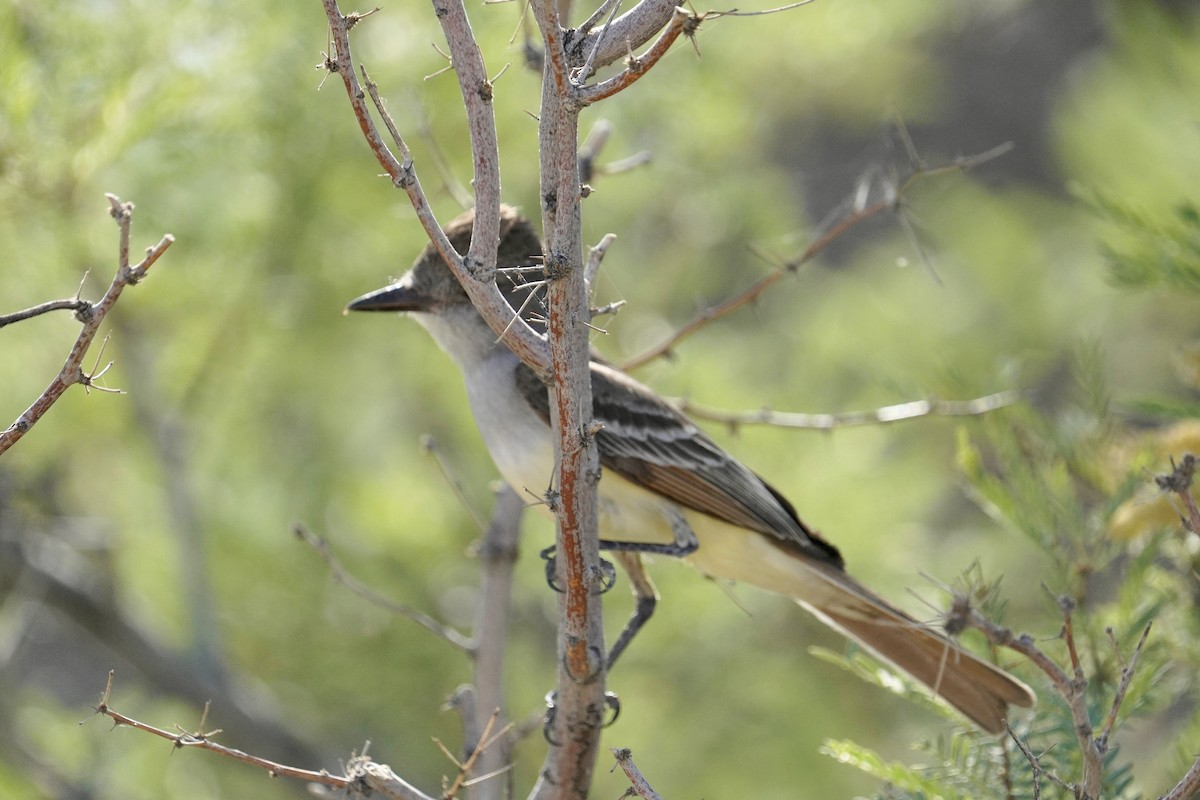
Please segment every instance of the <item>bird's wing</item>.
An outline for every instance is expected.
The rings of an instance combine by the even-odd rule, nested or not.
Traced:
[[[837,550],[802,522],[789,502],[766,482],[719,447],[692,422],[653,391],[613,367],[592,362],[593,417],[604,426],[595,435],[603,467],[679,505],[779,539],[781,543],[819,561],[841,568],[843,562]],[[517,384],[531,408],[549,424],[550,414],[548,388],[524,364],[517,370]]]

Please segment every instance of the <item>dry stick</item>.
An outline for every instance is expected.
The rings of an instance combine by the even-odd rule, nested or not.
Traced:
[[[1143,650],[1153,623],[1147,625],[1129,661],[1125,662],[1121,655],[1118,643],[1111,627],[1105,629],[1112,645],[1117,661],[1121,666],[1121,673],[1117,688],[1113,698],[1107,718],[1101,732],[1096,739],[1096,745],[1102,756],[1107,752],[1109,739],[1115,727],[1119,711],[1134,675],[1137,661]]]
[[[418,610],[380,595],[353,576],[341,563],[332,552],[326,540],[308,530],[303,524],[297,523],[293,528],[294,535],[314,549],[326,563],[332,579],[369,602],[389,612],[406,618],[435,634],[460,650],[471,652],[473,644],[460,633]]]
[[[596,245],[589,248],[587,262],[585,266],[585,283],[590,295],[595,289],[595,279],[608,249],[617,238],[615,234],[606,233]],[[593,311],[593,316],[597,313]]]
[[[129,242],[133,208],[133,203],[122,203],[116,195],[106,194],[110,213],[117,221],[119,232],[118,270],[105,294],[96,304],[78,310],[76,316],[84,324],[59,373],[33,404],[6,430],[0,434],[0,455],[27,433],[72,384],[90,385],[96,375],[87,373],[82,368],[83,360],[104,319],[116,303],[125,287],[139,282],[158,259],[174,241],[174,237],[167,233],[155,246],[147,249],[145,258],[136,265],[129,265]]]
[[[73,310],[77,315],[88,310],[91,306],[90,302],[77,298],[49,301],[30,308],[4,315],[0,315],[0,328],[16,322],[22,321],[54,310]]]
[[[1087,709],[1085,691],[1087,683],[1081,672],[1074,679],[1060,668],[1053,660],[1034,644],[1032,637],[1026,635],[1016,636],[1008,629],[996,624],[971,607],[965,598],[955,598],[950,616],[954,621],[981,631],[991,644],[1016,651],[1031,661],[1048,676],[1055,689],[1068,705],[1083,760],[1083,774],[1081,784],[1072,788],[1076,796],[1084,800],[1095,800],[1099,799],[1103,765],[1103,754],[1097,746]],[[1064,624],[1063,633],[1069,651],[1074,651],[1073,633],[1069,624]],[[1069,605],[1062,603],[1064,613],[1069,615]]]
[[[573,40],[565,57],[571,67],[580,67],[590,58],[595,68],[600,68],[626,56],[630,50],[641,46],[659,33],[671,20],[677,4],[674,0],[642,0],[631,9],[604,26],[601,30],[593,30]]]
[[[434,740],[448,757],[458,765],[459,771],[454,781],[443,793],[443,800],[450,800],[456,796],[460,788],[491,778],[509,770],[510,766],[506,765],[494,771],[470,780],[468,778],[482,754],[506,737],[511,729],[510,725],[502,726],[499,731],[493,732],[501,713],[497,708],[485,723],[480,737],[465,761],[459,765],[445,746],[436,737]]]
[[[472,647],[474,655],[473,676],[476,709],[473,715],[463,715],[468,741],[484,742],[486,720],[504,708],[504,665],[509,626],[514,569],[517,558],[523,501],[510,487],[504,486],[496,495],[492,516],[478,552],[482,568],[482,583],[479,593]],[[471,784],[481,784],[473,793],[474,800],[489,800],[512,796],[511,775],[507,772],[508,781],[480,782],[487,776],[497,774],[511,766],[512,732],[504,725],[506,733],[497,745],[482,752],[469,779]]]
[[[576,86],[573,93],[575,100],[584,105],[589,105],[611,96],[627,88],[648,72],[669,50],[680,34],[693,35],[702,21],[702,17],[690,13],[681,8],[675,8],[670,22],[653,44],[643,55],[637,57],[630,55],[627,61],[627,67],[620,73],[602,82],[588,86]]]
[[[884,212],[899,208],[904,197],[919,180],[950,171],[964,171],[997,157],[1010,149],[1011,145],[1005,144],[973,156],[960,158],[948,164],[930,168],[918,166],[889,197],[860,209],[836,222],[833,226],[809,245],[798,258],[762,278],[740,294],[703,311],[660,344],[624,362],[621,366],[627,372],[672,352],[678,344],[712,322],[730,314],[755,301],[772,286],[786,276],[794,273],[803,265],[814,258],[851,229]]]
[[[461,506],[471,519],[478,531],[483,534],[487,529],[487,525],[468,497],[464,486],[461,480],[442,453],[438,442],[435,437],[429,434],[425,434],[420,439],[421,448],[427,454],[433,457],[443,478],[455,496]]]
[[[453,249],[429,209],[409,157],[401,165],[380,138],[353,69],[346,21],[334,0],[323,0],[336,51],[325,59],[325,68],[341,74],[354,112],[375,155],[397,186],[406,190],[433,243],[491,327],[519,357],[545,379],[551,380],[551,362],[546,343],[520,319],[507,331],[512,312],[493,281],[498,234],[499,202],[498,150],[492,113],[492,89],[463,7],[459,0],[435,0],[435,10],[449,46],[462,93],[471,135],[477,207],[471,246],[464,260]],[[593,447],[560,447],[565,457],[560,472],[572,476],[560,526],[573,534],[560,543],[560,564],[566,563],[573,577],[566,581],[573,613],[566,614],[572,674],[587,676],[589,663],[603,664],[598,598],[590,598],[593,570],[586,570],[577,531],[587,529],[595,540],[595,487],[586,485],[576,494],[573,476],[598,474],[598,463],[585,472],[578,468],[587,462],[579,453],[590,453],[590,461],[598,461]],[[565,686],[560,675],[560,709],[571,709],[563,718],[576,721],[594,715],[593,735],[571,738],[560,750],[557,773],[570,780],[578,797],[586,796],[603,707],[602,687],[589,686],[587,692],[575,691],[582,685]],[[578,249],[579,225],[577,208],[579,188],[575,178],[575,130],[561,127],[564,142],[570,140],[569,170],[549,170],[560,182],[553,187],[565,209],[574,206],[575,213],[561,217],[574,224],[547,238],[562,253],[573,232]],[[569,85],[562,53],[561,32],[551,12],[538,15],[549,54],[549,70],[565,86]],[[583,337],[583,393],[561,391],[565,388],[576,389],[579,383],[560,371],[568,386],[559,385],[557,396],[590,411],[586,341]],[[569,423],[560,427],[561,438],[568,440],[585,425]],[[577,506],[574,498],[592,497],[590,512]],[[576,124],[577,110],[558,105]],[[592,560],[598,562],[596,541],[591,546]],[[588,619],[586,636],[577,622]],[[386,110],[377,102],[378,113],[387,120]],[[545,132],[547,119],[543,113],[542,125]],[[557,419],[573,417],[559,413]]]
[[[790,428],[826,430],[840,427],[885,424],[927,416],[974,416],[1011,405],[1021,397],[1017,391],[1005,391],[964,401],[947,401],[934,398],[881,407],[874,410],[818,414],[778,412],[767,409],[744,412],[725,412],[698,405],[687,399],[673,399],[672,403],[681,411],[693,417],[722,423],[734,430],[743,425],[760,424]]]
[[[579,112],[584,106],[625,88],[657,61],[685,26],[677,19],[672,32],[663,32],[644,62],[633,61],[617,79],[582,89],[573,80],[574,55],[585,52],[584,78],[591,65],[607,63],[600,54],[607,37],[617,37],[624,47],[632,47],[633,37],[618,34],[619,20],[607,22],[600,32],[579,38],[588,46],[568,54],[555,0],[534,0],[531,7],[545,46],[539,129],[540,187],[544,229],[551,365],[552,430],[559,456],[556,472],[557,493],[551,498],[558,516],[557,561],[561,586],[558,689],[550,732],[555,745],[549,750],[532,798],[585,798],[589,795],[605,707],[603,631],[598,592],[601,576],[598,549],[598,511],[596,485],[599,475],[599,460],[594,438],[588,336],[590,318],[586,268],[583,264],[578,159]],[[642,2],[635,10],[651,8],[652,2]]]
[[[1158,800],[1193,800],[1200,792],[1200,758],[1198,758],[1189,770],[1176,786],[1166,794]]]
[[[384,797],[388,800],[436,800],[401,779],[387,766],[373,762],[363,754],[350,759],[347,764],[345,776],[336,776],[325,770],[308,770],[279,763],[216,743],[209,738],[221,731],[173,732],[144,723],[115,710],[110,705],[114,674],[111,670],[102,697],[95,709],[96,713],[111,718],[116,726],[124,726],[155,735],[172,742],[175,749],[194,748],[209,751],[264,770],[271,777],[289,777],[307,782],[342,789],[350,798]],[[208,710],[206,705],[202,726]]]
[[[408,104],[419,137],[424,143],[426,151],[445,190],[459,206],[465,209],[473,205],[473,195],[454,173],[438,138],[434,133],[424,108],[416,97],[411,97]]]
[[[549,375],[549,357],[545,342],[520,319],[507,330],[512,312],[492,279],[499,236],[499,193],[498,150],[490,103],[491,90],[461,2],[439,0],[436,7],[463,92],[471,132],[477,212],[472,243],[465,258],[454,250],[432,211],[420,183],[411,154],[382,103],[374,84],[367,82],[367,88],[402,157],[398,159],[383,140],[371,114],[370,105],[355,72],[348,31],[362,15],[342,16],[336,0],[322,0],[329,23],[333,49],[320,66],[342,77],[352,109],[370,149],[395,186],[404,190],[430,239],[483,316],[511,350],[542,376]]]
[[[1032,782],[1033,800],[1040,800],[1040,776],[1042,771],[1039,759],[1033,755],[1031,751],[1012,729],[1007,720],[1002,720],[1005,729],[1014,743],[1026,759],[1030,767],[1032,774]]]
[[[1197,464],[1196,456],[1188,452],[1182,458],[1178,465],[1171,459],[1172,471],[1168,474],[1156,476],[1155,481],[1160,490],[1176,494],[1183,504],[1186,514],[1182,517],[1184,525],[1193,533],[1200,534],[1200,509],[1190,491],[1192,485]]]
[[[594,74],[594,61],[604,37],[608,32],[618,9],[619,9],[621,0],[604,0],[600,7],[577,29],[576,35],[586,35],[600,17],[607,13],[606,22],[584,64],[578,68],[571,82],[578,86],[583,86],[588,78]]]
[[[95,713],[111,718],[116,725],[130,727],[172,741],[176,748],[192,747],[211,751],[266,770],[271,777],[285,776],[344,789],[350,784],[346,778],[333,776],[324,771],[313,771],[293,768],[264,759],[212,742],[208,737],[216,732],[205,733],[201,732],[192,733],[178,732],[174,733],[139,721],[118,712],[110,706],[111,695],[115,671],[110,670],[102,697],[95,709]]]
[[[631,784],[631,790],[635,796],[648,800],[662,800],[661,796],[653,789],[633,762],[631,750],[627,748],[613,748],[612,751],[617,763],[625,773]]]
[[[1076,795],[1075,788],[1064,781],[1054,773],[1041,767],[1040,758],[1034,755],[1025,743],[1019,739],[1006,720],[1003,723],[1005,728],[1030,765],[1033,779],[1033,799],[1037,800],[1040,796],[1040,778],[1043,774],[1053,783],[1072,795]]]
[[[607,143],[614,127],[609,121],[602,119],[597,121],[589,133],[579,151],[578,158],[579,179],[582,184],[589,184],[596,173],[596,160]]]

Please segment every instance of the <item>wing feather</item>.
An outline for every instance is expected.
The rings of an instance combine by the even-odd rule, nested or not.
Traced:
[[[727,453],[692,422],[653,391],[612,367],[592,362],[593,415],[603,426],[596,436],[603,467],[679,505],[770,536],[812,558],[842,568],[842,560],[837,550],[801,521],[791,504],[766,482]],[[517,372],[518,387],[533,410],[549,424],[550,408],[548,390],[532,371],[522,365]]]

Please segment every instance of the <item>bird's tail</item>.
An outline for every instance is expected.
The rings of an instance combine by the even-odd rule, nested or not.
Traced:
[[[957,709],[981,728],[991,733],[1002,733],[1009,706],[1032,707],[1037,699],[1030,688],[1006,672],[966,651],[949,639],[915,620],[869,592],[843,573],[834,585],[847,590],[840,600],[818,606],[801,599],[799,603],[824,622],[861,644],[873,653],[907,673]]]
[[[739,537],[724,537],[717,546],[719,558],[695,565],[710,575],[744,581],[792,598],[819,619],[919,681],[988,733],[1001,733],[1010,706],[1032,707],[1037,698],[1029,687],[993,664],[976,657],[951,640],[888,603],[835,566],[819,562],[765,536],[743,534]],[[736,565],[753,565],[747,569],[736,569]]]

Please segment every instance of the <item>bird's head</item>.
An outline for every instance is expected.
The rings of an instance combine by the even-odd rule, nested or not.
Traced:
[[[411,269],[394,283],[359,297],[347,304],[346,311],[382,311],[441,314],[453,308],[471,304],[468,296],[433,245],[427,244],[415,261]],[[537,233],[530,221],[511,206],[501,205],[500,241],[497,258],[497,283],[513,308],[530,310],[526,299],[532,290],[529,285],[541,282],[542,248]],[[458,252],[463,253],[468,249],[475,215],[473,209],[452,220],[445,228],[449,241]],[[532,323],[529,314],[522,314]]]

